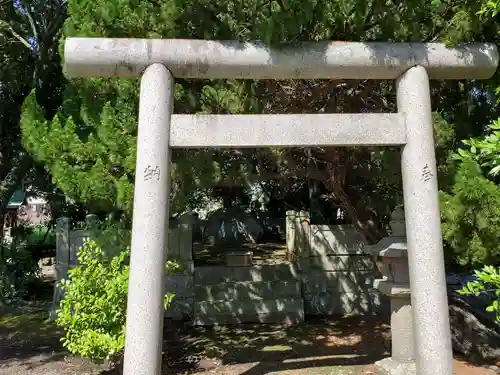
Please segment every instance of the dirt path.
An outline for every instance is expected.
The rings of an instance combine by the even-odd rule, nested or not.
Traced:
[[[373,362],[389,355],[390,344],[388,324],[375,320],[363,321],[359,319],[351,318],[339,320],[318,320],[291,327],[268,325],[245,325],[207,329],[197,329],[173,322],[167,323],[165,331],[164,374],[233,375],[374,375]],[[59,342],[62,332],[45,320],[47,316],[47,305],[34,305],[18,310],[0,311],[0,375],[105,375],[118,374],[118,371],[106,371],[106,367],[94,365],[87,361],[67,355]],[[471,366],[463,362],[455,361],[456,375],[494,375],[493,371]]]
[[[96,374],[102,369],[85,360],[69,357],[62,347],[60,341],[62,334],[53,324],[46,322],[48,315],[48,305],[44,304],[32,304],[25,306],[20,310],[6,310],[0,311],[0,375],[15,375],[19,374],[34,375],[85,375]]]

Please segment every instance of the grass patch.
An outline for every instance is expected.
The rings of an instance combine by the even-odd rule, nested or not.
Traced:
[[[29,312],[11,312],[0,316],[0,327],[3,329],[9,329],[9,330],[22,328],[29,329],[36,329],[45,324],[45,322],[47,319],[47,312],[44,310],[36,310]]]
[[[1,312],[0,317],[0,335],[7,335],[11,338],[23,340],[34,337],[51,337],[60,336],[62,333],[55,323],[48,320],[48,313],[47,309],[31,309],[20,307],[22,308],[12,308]]]

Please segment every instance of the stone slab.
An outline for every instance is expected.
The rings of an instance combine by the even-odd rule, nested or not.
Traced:
[[[301,285],[300,281],[290,281],[278,280],[280,281],[258,282],[232,282],[209,285],[195,285],[195,293],[197,301],[209,301],[222,300],[227,301],[240,300],[262,300],[285,297],[294,297],[301,298]]]
[[[328,292],[333,293],[337,292],[350,293],[361,293],[371,288],[373,283],[373,277],[371,273],[366,273],[326,272],[322,270],[312,270],[309,272],[301,275],[304,293],[318,294]]]
[[[301,310],[296,312],[274,312],[258,314],[232,315],[208,315],[198,314],[194,319],[193,324],[197,326],[206,326],[232,324],[251,323],[276,324],[291,325],[300,323],[304,321],[304,311]]]
[[[406,143],[406,133],[404,116],[400,114],[389,113],[381,114],[302,114],[238,115],[172,115],[170,146],[181,148],[268,147],[329,146],[384,145],[402,145]]]
[[[386,313],[390,308],[389,300],[384,296],[381,295],[375,291],[371,290],[363,294],[355,293],[334,293],[328,292],[316,294],[308,294],[304,293],[304,308],[307,315],[327,316],[352,314],[356,315],[371,314],[375,313],[377,314]]]
[[[173,293],[177,295],[175,296],[182,297],[192,297],[194,294],[193,281],[193,277],[191,276],[177,275],[179,276],[165,276],[165,293]]]
[[[267,314],[274,312],[286,312],[297,313],[304,310],[304,302],[302,298],[278,298],[280,299],[264,300],[227,301],[197,301],[195,304],[195,316],[202,315],[214,316],[217,315],[244,315]]]
[[[178,225],[178,227],[169,229],[167,241],[167,259],[172,260],[178,260],[182,262],[187,261],[192,261],[192,228],[185,224]]]
[[[169,307],[165,312],[165,317],[177,320],[191,320],[193,315],[194,301],[195,301],[194,296],[193,277],[184,275],[171,275],[165,277],[165,293],[174,293],[175,295]]]
[[[401,362],[394,359],[390,357],[379,361],[375,362],[375,367],[378,375],[416,375],[416,365],[414,361],[405,362]]]
[[[364,271],[371,271],[374,267],[374,263],[371,256],[365,255],[330,255],[322,254],[324,255],[313,256],[306,258],[299,258],[297,261],[297,266],[300,271],[306,271],[310,269],[321,269],[327,271],[343,271],[347,272]]]
[[[69,76],[140,76],[147,66],[154,62],[162,64],[168,68],[176,78],[223,79],[396,79],[410,68],[419,65],[426,69],[431,79],[488,79],[495,73],[498,62],[498,52],[495,45],[483,43],[469,44],[461,48],[451,48],[441,43],[428,43],[340,42],[331,41],[302,43],[298,45],[271,49],[261,42],[161,39],[92,38],[75,37],[65,39],[65,67]]]
[[[247,267],[210,266],[202,267],[197,267],[194,272],[195,284],[200,285],[217,284],[227,282],[251,281],[256,282],[265,281],[294,280],[298,279],[298,274],[295,266],[291,264],[285,264],[269,265],[258,265]]]
[[[193,320],[194,304],[194,297],[179,297],[175,296],[167,310],[165,310],[165,317],[170,318],[176,320]]]
[[[334,255],[345,254],[364,254],[363,250],[365,243],[362,237],[353,226],[347,225],[310,225],[310,255],[313,256]]]

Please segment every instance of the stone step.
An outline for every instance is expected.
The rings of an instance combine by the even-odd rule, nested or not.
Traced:
[[[297,261],[297,266],[299,271],[303,272],[307,272],[310,270],[318,270],[344,272],[368,272],[374,270],[374,263],[371,256],[365,255],[342,255],[334,254],[336,255],[321,254],[323,255],[298,258]]]
[[[279,281],[264,281],[254,282],[248,281],[234,282],[230,282],[208,285],[195,285],[195,297],[197,301],[228,301],[261,300],[270,300],[278,298],[284,298],[288,297],[301,298],[301,282],[298,280],[285,281],[287,280],[281,280]]]
[[[195,267],[194,276],[194,281],[196,285],[206,285],[230,282],[240,282],[245,281],[258,282],[267,281],[290,280],[298,280],[297,270],[293,264],[283,263],[282,264],[272,265],[238,266],[240,267],[216,266]]]
[[[297,324],[304,321],[304,311],[301,310],[296,312],[275,312],[259,314],[241,315],[208,315],[200,314],[195,317],[193,323],[196,326],[231,325],[235,324],[248,323],[279,324],[288,325]]]
[[[194,311],[195,317],[201,315],[211,315],[209,316],[221,315],[242,316],[246,315],[267,314],[277,312],[284,312],[297,313],[304,310],[304,303],[302,298],[277,298],[279,299],[257,300],[231,301],[220,300],[216,301],[196,301]]]
[[[370,272],[360,273],[333,272],[321,270],[309,270],[309,272],[301,275],[302,285],[302,289],[304,293],[309,293],[325,295],[325,293],[360,293],[372,288],[374,279],[373,274]]]

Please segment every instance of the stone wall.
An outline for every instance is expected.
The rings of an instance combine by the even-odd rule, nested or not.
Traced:
[[[270,265],[236,266],[205,266],[196,268],[194,278],[196,298],[194,312],[194,325],[207,325],[237,323],[274,323],[285,324],[298,323],[304,321],[304,304],[301,292],[301,283],[295,268],[292,264],[283,263]]]
[[[170,318],[193,321],[196,303],[204,301],[202,292],[210,285],[212,289],[216,286],[218,290],[224,287],[228,295],[237,290],[241,296],[243,289],[249,293],[254,289],[271,285],[273,290],[277,290],[276,279],[290,281],[290,285],[300,286],[301,295],[283,296],[296,302],[302,297],[301,305],[307,315],[332,315],[357,314],[378,311],[381,302],[379,293],[372,287],[375,268],[370,256],[363,251],[365,245],[361,237],[352,226],[344,225],[335,226],[321,225],[310,225],[308,213],[289,211],[286,220],[286,231],[288,255],[293,267],[298,273],[296,277],[279,277],[279,270],[287,265],[270,266],[266,278],[261,280],[235,280],[238,274],[253,271],[255,267],[237,267],[234,271],[237,275],[221,284],[201,282],[199,277],[204,269],[200,269],[196,286],[194,281],[193,240],[193,225],[177,221],[170,229],[167,248],[167,259],[175,261],[181,266],[176,272],[165,277],[165,291],[176,295],[165,315]],[[72,230],[69,218],[62,218],[57,221],[56,242],[56,275],[57,279],[51,316],[55,317],[55,311],[62,297],[58,282],[67,276],[67,270],[77,264],[76,253],[86,240],[92,237],[89,230]],[[242,302],[240,296],[233,301],[235,310]],[[209,267],[211,276],[215,278],[220,271],[214,272],[213,267]],[[303,313],[297,312],[296,316],[302,320]],[[230,283],[239,281],[238,288]],[[262,299],[262,292],[254,298]],[[198,301],[196,301],[196,290],[198,290]],[[244,299],[248,303],[256,302]],[[216,298],[213,302],[221,303]]]
[[[166,312],[166,316],[171,318],[178,319],[192,318],[194,299],[193,279],[194,265],[192,254],[192,226],[189,224],[179,224],[174,227],[170,228],[167,249],[167,259],[175,261],[179,264],[180,268],[174,273],[165,277],[166,287],[165,289],[166,293],[175,293],[176,295],[170,307]],[[92,231],[84,229],[72,229],[72,224],[70,219],[64,217],[57,220],[56,231],[56,257],[55,272],[56,280],[52,306],[50,314],[51,319],[54,319],[60,302],[63,297],[62,291],[59,285],[60,280],[67,278],[69,269],[77,265],[77,250],[82,247],[85,242],[93,237]],[[93,219],[90,219],[87,226],[89,226]]]
[[[60,302],[64,296],[60,284],[60,280],[67,279],[69,269],[77,265],[77,250],[83,245],[86,240],[90,239],[90,235],[89,231],[83,229],[77,230],[71,230],[72,224],[70,219],[66,217],[57,219],[56,226],[56,251],[55,274],[55,280],[52,305],[49,314],[49,318],[53,320],[57,317],[57,312]]]
[[[287,247],[290,259],[296,263],[302,282],[302,292],[304,300],[306,314],[313,315],[328,315],[359,314],[377,311],[380,305],[380,295],[372,286],[375,268],[370,255],[363,252],[365,244],[360,235],[353,226],[347,225],[330,226],[326,225],[312,225],[307,212],[288,211],[287,216]]]
[[[193,247],[193,227],[189,224],[180,224],[175,228],[171,228],[168,238],[167,260],[175,261],[179,264],[180,268],[173,274],[166,276],[166,293],[174,293],[175,297],[166,313],[166,317],[179,320],[190,320],[193,318],[194,298],[194,287],[193,278],[194,272]]]

